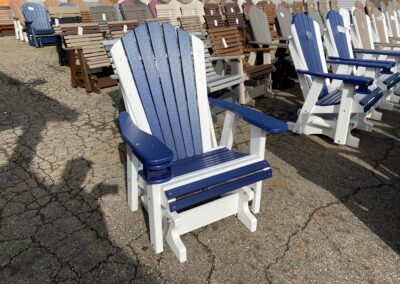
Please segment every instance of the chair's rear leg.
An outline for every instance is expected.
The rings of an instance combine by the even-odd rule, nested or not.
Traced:
[[[254,215],[250,212],[249,206],[249,202],[252,198],[253,192],[247,189],[243,189],[238,191],[238,209],[237,218],[252,232],[256,231],[257,224],[257,220]]]
[[[390,98],[391,98],[393,94],[393,90],[387,90],[386,92],[385,90],[384,96],[380,101],[379,105],[378,103],[378,108],[386,110],[392,111],[394,107],[393,103],[392,103]]]
[[[92,90],[89,74],[89,72],[86,60],[83,54],[83,53],[82,49],[79,49],[78,52],[78,56],[81,69],[84,82],[85,88],[87,92],[91,92]]]
[[[392,93],[392,94],[388,96],[388,101],[394,103],[399,103],[400,101],[400,96],[396,94]]]
[[[75,50],[69,50],[69,57],[71,76],[71,86],[75,88],[78,87],[77,70],[76,59],[75,54]]]
[[[154,247],[155,253],[159,253],[163,251],[163,240],[162,219],[161,196],[161,190],[160,185],[154,184],[156,185],[147,185],[146,192],[147,190],[146,199],[147,197],[148,214],[149,218],[150,236],[151,245]]]
[[[373,128],[373,124],[371,122],[367,121],[367,116],[364,114],[358,114],[357,117],[357,129],[369,132],[372,132]]]
[[[136,158],[133,154],[131,149],[128,145],[127,150],[127,190],[128,204],[131,211],[135,211],[138,210],[138,184],[137,180],[138,174],[138,162]]]
[[[168,244],[173,252],[177,257],[181,263],[186,261],[187,259],[187,252],[185,247],[178,233],[177,229],[181,224],[181,220],[177,213],[173,212],[168,214],[170,218],[169,223],[168,230],[166,236],[166,240]]]
[[[382,117],[382,113],[377,111],[378,110],[374,109],[367,115],[367,118],[377,121],[381,121]]]

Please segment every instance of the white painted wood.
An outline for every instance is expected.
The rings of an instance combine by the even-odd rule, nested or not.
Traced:
[[[194,36],[191,36],[192,40],[193,55],[196,86],[198,101],[200,122],[203,148],[204,153],[211,150],[212,141],[210,133],[215,130],[210,130],[210,126],[209,121],[211,119],[211,115],[208,100],[207,88],[205,68],[204,45],[202,41],[198,38]]]
[[[266,136],[266,132],[263,130],[255,126],[251,126],[250,150],[250,154],[255,155],[264,160],[265,152]],[[254,199],[252,204],[252,208],[251,208],[253,213],[258,213],[260,210],[261,199],[262,187],[262,181],[256,183],[251,185],[252,190],[253,188],[254,194]]]
[[[155,253],[159,253],[163,251],[163,238],[162,219],[161,196],[161,186],[158,184],[151,185],[147,185],[146,191],[148,210],[149,221],[150,237],[151,244],[155,251]]]
[[[236,116],[234,112],[226,111],[225,116],[223,128],[221,135],[220,146],[225,147],[229,149],[233,148],[232,147],[237,125],[238,119],[237,114]]]
[[[138,190],[139,192],[138,185],[138,163],[137,159],[132,152],[131,148],[127,145],[127,190],[128,204],[130,208],[131,211],[135,211],[138,210]]]

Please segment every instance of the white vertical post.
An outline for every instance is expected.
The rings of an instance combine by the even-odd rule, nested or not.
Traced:
[[[162,219],[161,196],[161,186],[157,184],[153,185],[147,185],[147,193],[146,197],[147,199],[149,220],[150,234],[150,238],[151,244],[156,252],[154,253],[159,253],[163,251],[163,238]]]
[[[138,179],[138,162],[131,149],[128,145],[127,148],[127,192],[128,204],[131,211],[135,211],[138,210],[138,192],[139,190],[137,177]]]
[[[263,130],[257,127],[253,126],[251,126],[251,131],[250,150],[250,154],[258,156],[264,159],[265,151],[266,136],[266,132]],[[251,209],[253,213],[258,213],[260,210],[261,195],[262,187],[262,181],[260,181],[250,186],[254,191],[254,198],[253,200]]]
[[[233,140],[235,135],[238,118],[233,112],[227,111],[226,111],[223,128],[221,136],[220,145],[221,146],[228,148],[226,149],[231,149],[233,144]]]

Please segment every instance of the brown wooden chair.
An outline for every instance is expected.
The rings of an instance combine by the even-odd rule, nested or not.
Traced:
[[[15,34],[13,17],[11,8],[7,5],[0,5],[0,36],[12,36]]]
[[[115,21],[107,22],[109,30],[110,30],[111,36],[114,39],[118,39],[131,30],[132,30],[137,26],[140,24],[136,21],[133,21],[127,20],[125,21]]]
[[[84,23],[90,23],[92,22],[90,13],[87,9],[83,1],[84,0],[68,0],[68,3],[70,3],[78,7],[79,10],[81,15],[81,22]]]
[[[272,38],[276,38],[277,37],[276,18],[276,8],[275,4],[269,2],[263,1],[263,3],[262,4],[258,3],[257,6],[258,7],[262,10],[263,10],[266,15],[267,15],[269,30],[270,30],[270,34]]]
[[[181,29],[182,29],[191,33],[196,33],[200,35],[203,35],[204,33],[203,29],[203,25],[201,22],[201,18],[198,16],[182,16],[178,18],[180,25]]]
[[[295,2],[294,0],[293,7],[293,14],[302,13],[304,13],[304,6],[302,1],[300,1],[296,0]]]
[[[274,49],[268,48],[260,48],[244,47],[242,43],[241,33],[239,31],[237,27],[226,27],[224,28],[216,28],[208,30],[209,37],[213,51],[213,56],[243,56],[242,63],[240,66],[241,69],[239,73],[243,75],[246,80],[245,84],[249,87],[247,92],[245,92],[243,97],[240,98],[240,103],[254,103],[252,98],[259,95],[268,93],[272,94],[272,87],[271,73],[276,70],[271,61],[269,52]],[[257,53],[262,53],[263,58],[261,63],[257,63]]]
[[[79,24],[62,24],[61,29],[65,45],[65,49],[69,50],[70,60],[69,58],[71,73],[71,83],[73,87],[84,87],[87,92],[95,92],[100,93],[102,88],[116,85],[118,82],[110,77],[113,73],[109,59],[102,43],[103,39],[99,24],[81,23]]]

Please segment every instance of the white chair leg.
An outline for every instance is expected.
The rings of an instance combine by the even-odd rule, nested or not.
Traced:
[[[135,211],[138,210],[138,190],[139,192],[138,185],[138,162],[136,158],[133,154],[130,147],[127,147],[127,194],[128,204],[131,211]]]
[[[253,193],[249,190],[244,189],[238,192],[238,209],[237,218],[252,232],[256,231],[257,224],[257,220],[253,214],[251,212],[249,208],[249,201],[251,200],[251,196]]]
[[[381,121],[382,117],[382,113],[377,111],[378,110],[374,109],[367,115],[367,118],[377,121]]]
[[[170,220],[169,221],[168,231],[165,238],[169,246],[173,252],[177,257],[181,263],[186,261],[187,259],[187,252],[185,247],[177,231],[177,229],[180,225],[181,224],[181,220],[176,212],[175,212],[168,214],[174,217]]]
[[[367,119],[366,115],[362,114],[358,114],[357,116],[358,120],[357,126],[356,128],[360,130],[362,130],[368,132],[372,132],[373,128],[373,124],[371,122],[367,121]]]
[[[390,99],[393,94],[393,90],[388,90],[390,91],[385,91],[384,97],[381,99],[378,105],[378,108],[391,111],[392,109],[393,111],[394,106],[390,101]]]
[[[350,133],[350,122],[351,112],[353,101],[353,95],[351,89],[353,89],[353,86],[347,86],[347,88],[345,83],[345,88],[344,88],[339,109],[338,117],[338,121],[337,121],[334,141],[335,143],[345,145],[347,141],[348,134]]]
[[[400,96],[393,93],[392,94],[388,96],[388,101],[394,103],[399,103],[400,101]]]
[[[148,185],[146,189],[147,193],[146,195],[147,199],[148,211],[149,220],[150,236],[151,245],[154,247],[155,253],[159,253],[163,251],[163,241],[162,218],[161,195],[161,190],[160,185]]]

